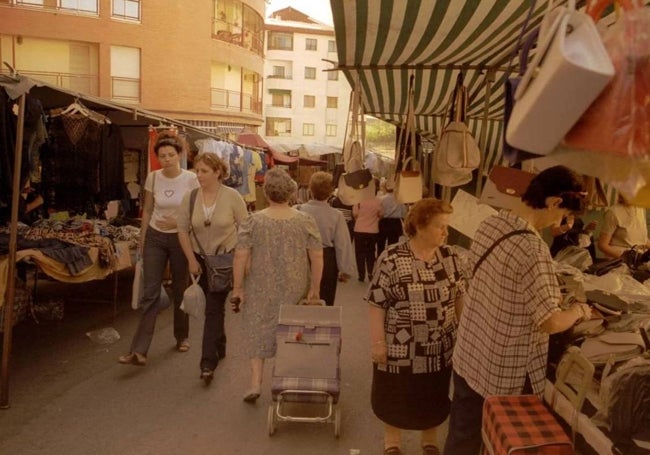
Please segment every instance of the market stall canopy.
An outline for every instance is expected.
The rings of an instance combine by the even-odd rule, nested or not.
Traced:
[[[547,7],[547,1],[475,0],[331,0],[337,45],[338,66],[353,87],[357,79],[362,89],[365,113],[397,125],[402,125],[407,108],[409,76],[414,75],[414,96],[417,131],[423,136],[436,139],[443,125],[445,114],[458,75],[462,70],[469,95],[468,124],[476,139],[482,138],[481,146],[485,154],[482,168],[485,173],[501,155],[504,79],[523,26],[530,30],[539,24]]]

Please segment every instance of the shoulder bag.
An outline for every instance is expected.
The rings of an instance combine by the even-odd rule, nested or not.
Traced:
[[[193,189],[190,195],[190,229],[200,250],[202,259],[204,260],[207,270],[208,287],[210,292],[227,292],[232,289],[233,281],[233,268],[234,252],[226,252],[218,253],[219,247],[213,255],[206,254],[201,244],[192,227],[191,222],[198,189]]]
[[[407,111],[406,119],[398,143],[400,147],[400,160],[401,164],[396,175],[394,192],[396,201],[400,203],[407,204],[414,203],[422,199],[423,194],[423,182],[419,163],[416,158],[416,130],[413,100],[413,92],[414,76],[411,75],[409,83],[409,89]]]

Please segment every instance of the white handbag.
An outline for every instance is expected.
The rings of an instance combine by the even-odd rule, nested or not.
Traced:
[[[467,100],[466,89],[463,85],[461,72],[450,104],[454,106],[454,117],[444,128],[434,155],[432,166],[432,175],[435,183],[450,187],[460,186],[470,182],[473,178],[472,171],[478,168],[481,158],[481,152],[474,138],[471,134],[464,120]]]
[[[395,177],[395,188],[394,190],[395,198],[398,203],[409,204],[414,203],[422,199],[424,187],[419,163],[416,159],[416,130],[413,100],[413,90],[414,76],[410,76],[407,112],[406,119],[398,141],[400,149],[398,153],[402,152],[410,154],[406,159],[404,155],[400,155],[401,165]],[[409,162],[412,166],[409,170]]]
[[[591,16],[575,10],[575,0],[569,0],[568,7],[559,7],[547,12],[540,34],[536,53],[515,92],[515,102],[506,132],[506,141],[514,147],[544,156],[552,151],[614,76],[614,68]]]
[[[419,163],[412,158],[414,157],[408,157],[403,163],[401,171],[397,173],[395,189],[395,198],[397,202],[405,204],[414,203],[422,199],[423,193],[423,183]],[[412,169],[408,169],[408,164],[413,160]]]

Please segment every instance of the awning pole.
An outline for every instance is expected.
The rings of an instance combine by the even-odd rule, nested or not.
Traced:
[[[479,163],[476,190],[476,197],[480,197],[482,191],[483,181],[483,174],[485,162],[487,146],[486,142],[487,138],[488,120],[492,85],[495,79],[495,69],[491,69],[487,71],[486,80],[486,86],[484,112],[482,122],[482,126],[479,139],[479,148],[481,152],[481,159]]]
[[[24,130],[25,94],[22,94],[18,102],[19,106],[14,161],[11,217],[8,262],[7,281],[4,308],[4,325],[2,358],[0,374],[0,409],[9,409],[8,393],[9,367],[12,344],[15,291],[15,263],[17,247],[17,231],[19,200],[21,187],[20,174],[22,155],[22,147]]]

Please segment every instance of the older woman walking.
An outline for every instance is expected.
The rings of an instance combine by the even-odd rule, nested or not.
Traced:
[[[400,455],[401,429],[421,430],[421,444],[424,455],[438,455],[436,428],[448,417],[450,405],[448,394],[451,371],[451,357],[456,335],[457,321],[456,308],[465,292],[466,281],[461,271],[458,258],[452,249],[445,244],[452,206],[434,198],[424,198],[414,205],[405,220],[405,233],[410,239],[406,242],[390,245],[379,258],[366,296],[369,306],[372,362],[374,363],[371,399],[373,411],[384,424],[384,454]]]
[[[247,216],[246,204],[239,192],[222,184],[228,173],[226,165],[215,153],[202,153],[195,158],[194,165],[200,186],[193,198],[191,192],[185,196],[178,212],[178,237],[188,262],[190,274],[200,275],[199,282],[206,295],[206,305],[200,366],[202,379],[208,386],[213,379],[213,373],[219,362],[226,354],[226,336],[224,327],[225,313],[225,301],[230,290],[219,292],[211,292],[208,285],[208,268],[202,255],[234,251],[237,240],[237,227]]]
[[[323,263],[322,243],[318,228],[312,216],[290,207],[289,202],[297,190],[297,185],[285,171],[275,168],[266,173],[263,189],[270,206],[249,216],[240,227],[234,262],[234,287],[231,298],[240,300],[247,353],[250,359],[251,371],[250,389],[244,394],[244,402],[255,402],[260,395],[263,372],[264,360],[275,356],[276,349],[275,334],[281,304],[297,304],[302,298],[318,299]]]

